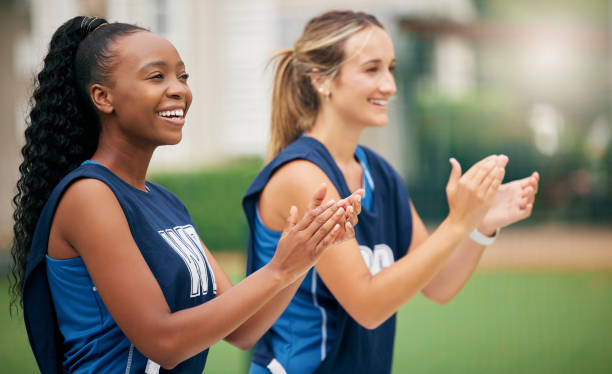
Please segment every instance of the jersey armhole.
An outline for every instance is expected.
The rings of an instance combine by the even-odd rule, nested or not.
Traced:
[[[272,172],[268,181],[259,194],[256,204],[256,210],[263,225],[267,228],[273,231],[278,231],[273,229],[269,222],[264,221],[264,218],[262,214],[261,201],[264,194],[271,194],[272,192],[268,190],[274,183],[275,178],[278,178],[278,173],[284,168],[296,162],[303,161],[307,163],[321,174],[322,177],[328,179],[321,182],[327,184],[328,195],[331,187],[334,189],[336,194],[340,196],[337,186],[335,186],[331,179],[319,165],[312,161],[304,158],[295,158],[280,165]],[[278,207],[275,210],[274,215],[275,215],[282,219],[282,226],[284,226],[287,216],[282,214],[288,214],[291,205],[297,205],[297,198],[293,201],[289,201],[286,209]],[[294,178],[287,177],[282,177],[295,184]],[[276,196],[267,198],[270,200],[278,198],[279,192],[276,190]],[[285,191],[292,188],[291,186],[279,188]],[[312,196],[307,196],[308,205]],[[298,212],[299,215],[305,212]],[[302,175],[305,173],[295,173]],[[275,223],[280,223],[281,219]],[[282,195],[286,195],[283,191]],[[302,195],[298,198],[301,199]]]

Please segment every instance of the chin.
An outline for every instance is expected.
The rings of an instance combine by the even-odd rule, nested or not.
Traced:
[[[368,123],[368,127],[384,127],[389,123],[388,118],[384,118],[386,119],[377,119],[373,120]]]
[[[182,128],[178,130],[180,131],[175,131],[172,133],[168,135],[170,135],[168,138],[169,142],[170,140],[169,145],[175,145],[181,142],[182,138]]]
[[[182,134],[180,134],[177,136],[167,137],[161,140],[159,145],[161,146],[164,145],[175,145],[179,144],[182,139]]]

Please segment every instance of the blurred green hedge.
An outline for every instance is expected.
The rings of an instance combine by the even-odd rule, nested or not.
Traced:
[[[241,204],[242,198],[248,187],[262,167],[263,161],[257,158],[237,160],[211,168],[187,172],[169,173],[159,173],[151,176],[150,180],[163,186],[175,194],[188,208],[199,234],[206,245],[211,251],[245,249],[248,238],[248,227],[243,213]]]

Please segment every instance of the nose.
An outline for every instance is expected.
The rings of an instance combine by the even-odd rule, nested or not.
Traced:
[[[190,90],[186,82],[182,81],[178,78],[174,78],[169,80],[168,86],[166,92],[167,96],[171,97],[175,99],[184,99],[188,94]]]
[[[390,70],[386,70],[381,78],[379,82],[379,90],[383,93],[390,96],[394,95],[397,91],[397,87],[396,86],[394,77],[391,71]]]

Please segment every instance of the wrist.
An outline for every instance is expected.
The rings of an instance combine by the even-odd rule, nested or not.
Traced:
[[[450,217],[448,217],[441,223],[440,228],[444,227],[450,234],[459,238],[465,238],[469,233],[472,228],[468,226],[463,222],[458,220],[454,220]]]
[[[271,261],[262,268],[262,270],[265,269],[265,271],[268,275],[272,282],[281,286],[281,287],[289,283],[290,278],[291,278],[287,271],[283,270],[281,266],[277,266],[274,260]]]
[[[470,233],[469,238],[473,241],[480,245],[487,246],[492,244],[497,238],[499,234],[500,228],[496,229],[492,235],[487,235],[483,233],[477,228]]]
[[[495,236],[499,229],[498,227],[492,227],[488,225],[481,223],[482,224],[478,225],[476,229],[482,234],[488,237],[490,237]]]

